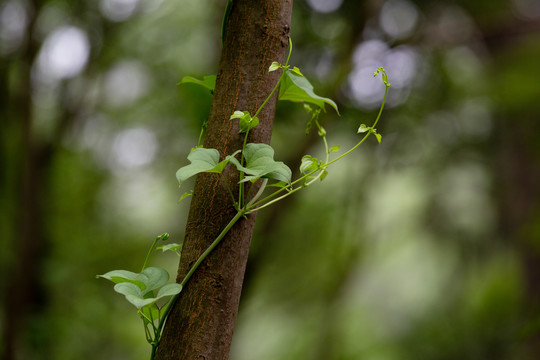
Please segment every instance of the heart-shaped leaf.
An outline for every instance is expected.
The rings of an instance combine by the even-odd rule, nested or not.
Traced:
[[[158,292],[156,299],[159,299],[168,296],[172,296],[177,294],[181,292],[182,288],[182,285],[174,283],[170,283],[163,286]]]
[[[316,95],[313,90],[313,87],[309,80],[303,76],[297,68],[291,70],[287,70],[285,75],[282,80],[280,87],[279,100],[286,100],[296,102],[307,102],[318,106],[324,110],[325,103],[333,107],[338,114],[339,115],[338,107],[334,101],[330,99]]]
[[[281,69],[281,65],[278,62],[274,61],[270,66],[268,71],[271,72],[279,69],[280,67]]]
[[[358,133],[364,133],[370,130],[371,128],[365,125],[366,124],[361,124],[357,132]]]
[[[187,158],[192,163],[181,168],[176,172],[176,176],[180,184],[189,178],[197,174],[204,172],[217,173],[221,173],[229,161],[227,158],[219,163],[219,153],[217,149],[195,148],[190,153]]]
[[[276,162],[273,158],[274,154],[274,150],[270,145],[255,143],[248,143],[243,152],[243,156],[246,161],[246,165],[242,166],[238,160],[231,156],[228,157],[231,163],[232,163],[241,171],[248,175],[240,182],[254,181],[262,177],[290,183],[292,173],[289,167],[282,162]]]
[[[146,287],[143,291],[143,295],[144,295],[153,290],[159,288],[165,284],[169,279],[169,275],[167,271],[161,268],[153,267],[148,267],[142,271],[141,275],[143,275],[145,279],[143,281]]]
[[[146,287],[145,283],[146,277],[142,274],[124,270],[114,270],[102,275],[98,275],[97,277],[101,277],[111,281],[117,284],[127,282],[136,285],[139,289],[144,290]]]
[[[144,294],[137,286],[131,283],[120,283],[115,285],[114,290],[119,293],[124,295],[127,300],[137,308],[140,309],[147,306],[152,304],[161,299],[166,297],[175,295],[181,292],[182,288],[181,284],[168,284],[162,287],[158,292],[157,297],[149,297]]]

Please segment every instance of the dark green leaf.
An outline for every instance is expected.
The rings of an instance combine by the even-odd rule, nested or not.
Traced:
[[[201,86],[209,90],[212,95],[214,92],[216,80],[216,76],[215,75],[211,75],[209,76],[204,76],[202,80],[200,80],[190,76],[185,76],[178,84],[178,85],[185,84],[193,84]]]
[[[221,173],[229,161],[226,159],[219,163],[219,153],[216,149],[198,148],[194,148],[190,153],[187,158],[192,163],[181,168],[176,172],[176,176],[180,184],[189,178],[197,174],[204,172],[217,173]]]
[[[322,109],[324,109],[325,103],[333,107],[339,115],[339,112],[337,106],[333,100],[319,96],[314,93],[312,84],[303,76],[298,74],[296,71],[288,70],[282,80],[279,97],[280,100],[286,100],[296,102],[307,102],[316,105]]]

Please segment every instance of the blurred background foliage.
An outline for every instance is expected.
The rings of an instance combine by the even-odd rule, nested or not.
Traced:
[[[377,130],[384,135],[381,146],[372,138],[358,152],[332,167],[326,181],[259,214],[230,359],[342,359],[398,360],[439,359],[540,359],[540,4],[535,0],[456,1],[408,0],[296,0],[291,32],[295,47],[291,62],[313,81],[317,93],[337,100],[343,117],[329,113],[323,119],[331,146],[354,144],[358,125],[374,120],[385,86],[371,75],[378,65],[386,67],[392,83],[388,105]],[[211,97],[200,89],[175,85],[183,76],[215,74],[220,54],[220,32],[225,0],[4,0],[0,5],[0,273],[2,359],[144,359],[149,352],[139,319],[126,301],[95,275],[114,269],[138,270],[155,235],[169,231],[172,240],[181,243],[190,200],[177,204],[180,194],[174,174],[197,141],[199,130],[209,111]],[[279,104],[272,141],[278,158],[297,168],[302,155],[322,153],[316,134],[303,135],[307,116],[299,104]],[[177,260],[173,254],[156,255],[152,261],[176,274]]]

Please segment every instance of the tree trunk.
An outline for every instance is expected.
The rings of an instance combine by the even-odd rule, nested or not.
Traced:
[[[222,158],[242,147],[243,135],[238,134],[238,120],[228,120],[234,110],[248,111],[253,115],[275,85],[279,77],[279,71],[269,73],[268,69],[272,61],[284,63],[288,48],[288,39],[293,0],[262,0],[258,1],[234,0],[226,24],[226,32],[204,147],[218,149]],[[165,326],[161,343],[157,352],[157,359],[228,359],[250,244],[256,216],[252,214],[237,222],[220,244],[205,260],[189,281],[174,305]],[[182,255],[176,280],[180,283],[193,264],[214,240],[236,213],[229,194],[218,174],[202,174],[197,177],[188,220]],[[270,143],[277,95],[274,95],[259,115],[260,124],[250,132],[249,142]],[[238,191],[238,176],[226,169],[225,176],[234,193]]]

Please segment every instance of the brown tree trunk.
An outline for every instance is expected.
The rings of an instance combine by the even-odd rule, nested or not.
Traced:
[[[284,63],[288,48],[288,40],[293,0],[262,0],[258,1],[234,0],[226,24],[226,32],[204,147],[217,149],[223,157],[242,147],[243,136],[238,133],[238,120],[228,120],[234,110],[248,111],[253,115],[278,81],[279,71],[269,73],[268,69],[272,61]],[[164,329],[162,340],[157,352],[157,359],[228,359],[255,218],[254,214],[237,222],[220,244],[205,260],[187,284],[172,309]],[[229,194],[218,174],[203,174],[197,177],[188,220],[182,256],[176,281],[181,282],[193,264],[214,240],[236,213]],[[249,141],[269,143],[271,136],[275,106],[277,99],[275,94],[259,115],[260,125],[250,132]],[[226,172],[225,177],[236,194],[238,177]]]

